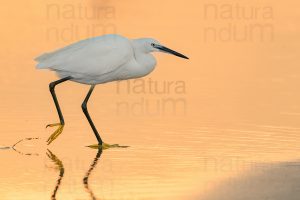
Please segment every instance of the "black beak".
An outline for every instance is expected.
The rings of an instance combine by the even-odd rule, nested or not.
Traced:
[[[171,49],[168,48],[160,45],[158,45],[154,46],[154,47],[160,50],[174,55],[185,59],[190,59],[188,57]]]

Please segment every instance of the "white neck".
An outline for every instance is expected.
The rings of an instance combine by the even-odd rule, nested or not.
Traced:
[[[140,42],[140,39],[135,39],[137,40],[132,40],[132,44],[134,49],[135,58],[138,64],[142,66],[140,67],[144,67],[149,69],[153,69],[156,64],[156,60],[155,58],[143,43]]]

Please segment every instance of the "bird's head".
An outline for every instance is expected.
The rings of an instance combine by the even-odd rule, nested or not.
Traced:
[[[135,40],[135,44],[136,44],[141,48],[147,53],[156,52],[162,52],[171,54],[185,59],[189,59],[188,57],[171,49],[164,46],[165,45],[160,44],[160,42],[154,39],[150,38],[142,38],[144,39],[139,39]]]

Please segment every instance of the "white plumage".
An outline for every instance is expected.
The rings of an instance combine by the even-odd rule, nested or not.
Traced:
[[[37,67],[39,69],[49,69],[57,72],[60,77],[72,76],[74,81],[86,84],[96,84],[125,79],[141,77],[151,72],[154,68],[156,63],[154,57],[149,54],[148,62],[143,64],[137,61],[135,54],[138,56],[148,56],[144,55],[139,55],[139,53],[135,52],[136,47],[135,42],[118,35],[105,35],[80,41],[53,52],[44,54],[34,59],[38,62]],[[145,42],[152,39],[143,39]]]
[[[142,77],[148,74],[155,68],[156,62],[155,58],[151,54],[151,52],[158,51],[164,51],[158,41],[148,38],[130,40],[122,36],[111,34],[92,38],[80,41],[50,53],[46,53],[34,59],[38,62],[37,67],[39,69],[49,69],[57,72],[59,77],[66,77],[71,76],[73,81],[91,85],[96,84],[119,80]],[[170,52],[167,53],[177,53],[177,56],[183,57],[184,56],[174,51]],[[170,49],[164,47],[165,49],[170,50]]]
[[[105,35],[80,41],[53,52],[44,54],[34,59],[38,62],[37,67],[39,69],[49,69],[55,71],[61,79],[53,82],[48,85],[59,116],[60,123],[49,124],[47,127],[51,127],[58,126],[58,129],[47,139],[48,145],[52,142],[62,133],[65,123],[55,92],[55,86],[68,80],[91,85],[91,87],[82,105],[82,109],[88,120],[98,141],[98,145],[103,146],[103,142],[87,110],[87,103],[94,89],[95,85],[112,81],[136,78],[142,77],[150,73],[154,68],[156,64],[156,58],[150,53],[152,52],[159,51],[169,53],[187,59],[187,57],[179,53],[161,45],[155,39],[146,38],[131,40],[118,35]],[[104,144],[108,147],[115,146]]]

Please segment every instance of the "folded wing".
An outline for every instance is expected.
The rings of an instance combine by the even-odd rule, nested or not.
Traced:
[[[96,76],[108,73],[113,71],[117,69],[134,58],[134,54],[133,49],[131,43],[128,39],[118,35],[105,35],[80,41],[58,50],[50,53],[46,53],[40,56],[35,59],[38,63],[36,68],[43,69],[50,69],[56,71],[71,72],[69,73],[83,74],[91,76]]]

